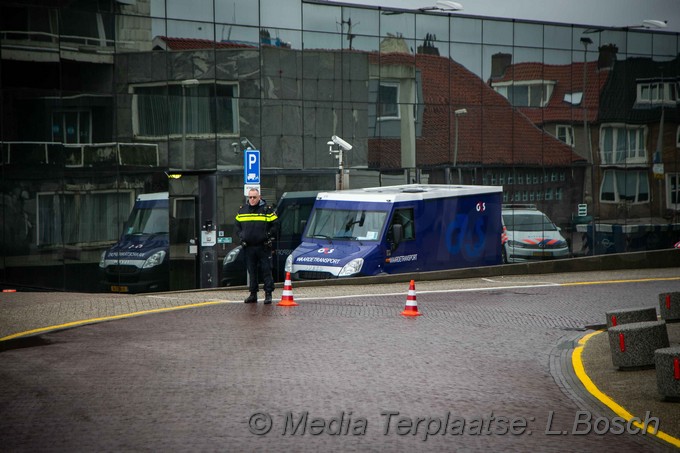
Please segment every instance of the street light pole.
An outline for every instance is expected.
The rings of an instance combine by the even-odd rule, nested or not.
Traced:
[[[187,115],[186,108],[186,88],[191,86],[195,86],[199,84],[199,81],[196,79],[189,79],[181,82],[182,92],[182,166],[181,168],[186,171],[186,119]]]
[[[458,183],[460,184],[462,179],[461,170],[457,167],[458,153],[458,135],[459,137],[458,128],[458,117],[467,114],[467,109],[463,108],[454,111],[455,134],[454,143],[454,150],[453,167],[457,169],[458,175]]]
[[[588,131],[588,114],[586,102],[587,80],[587,50],[589,45],[592,44],[592,40],[587,37],[582,37],[581,40],[584,46],[583,78],[582,111],[583,109],[583,124],[585,144],[585,151],[587,151],[591,164],[593,163],[593,158],[590,143]]]
[[[588,111],[586,102],[587,82],[587,54],[588,46],[594,42],[588,37],[582,37],[580,40],[584,47],[583,74],[582,102],[583,118],[584,150],[587,154],[590,162],[589,170],[586,175],[585,187],[586,195],[584,198],[586,205],[590,204],[590,214],[593,218],[592,227],[592,234],[589,253],[594,254],[595,232],[594,214],[595,184],[594,158],[592,148],[588,125]],[[589,198],[587,193],[589,189],[591,191]]]

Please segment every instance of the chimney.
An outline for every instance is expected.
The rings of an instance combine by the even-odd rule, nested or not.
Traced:
[[[610,69],[613,67],[618,51],[618,47],[614,44],[607,44],[599,47],[598,70],[603,69]]]
[[[491,79],[499,78],[504,75],[506,69],[511,65],[512,61],[512,54],[502,53],[497,53],[492,56],[491,69]]]

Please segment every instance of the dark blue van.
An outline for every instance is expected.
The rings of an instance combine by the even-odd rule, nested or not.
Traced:
[[[501,264],[501,249],[499,240],[502,232],[501,212],[502,198],[502,186],[431,185],[410,184],[405,185],[357,189],[319,193],[300,244],[288,258],[286,268],[294,279],[315,279],[429,271]]]
[[[169,217],[168,213],[169,203],[168,192],[138,195],[119,241],[102,254],[99,265],[102,291],[131,293],[169,290]]]

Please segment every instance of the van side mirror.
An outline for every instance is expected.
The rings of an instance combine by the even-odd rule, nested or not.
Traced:
[[[392,228],[392,237],[393,241],[391,246],[392,250],[396,249],[401,241],[403,240],[403,225],[399,224],[393,224],[391,228]]]

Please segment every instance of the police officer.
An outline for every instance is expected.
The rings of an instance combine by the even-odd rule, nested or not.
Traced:
[[[258,278],[258,265],[261,270],[264,281],[264,289],[265,295],[264,304],[271,304],[274,287],[271,264],[272,244],[276,226],[277,216],[273,209],[261,198],[259,190],[252,188],[248,191],[248,202],[240,208],[236,216],[235,229],[244,251],[248,274],[250,295],[243,302],[248,303],[256,303],[259,285]]]

